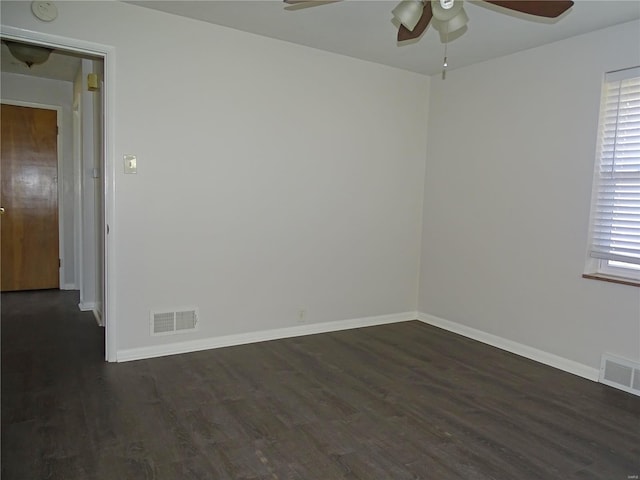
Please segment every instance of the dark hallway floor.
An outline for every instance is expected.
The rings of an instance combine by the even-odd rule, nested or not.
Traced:
[[[103,332],[90,313],[78,312],[76,292],[47,291],[2,294],[2,480],[221,479],[301,480],[510,479],[524,480],[579,479],[628,480],[640,476],[640,399],[418,322],[411,322],[274,341],[121,364],[106,364],[103,360]]]

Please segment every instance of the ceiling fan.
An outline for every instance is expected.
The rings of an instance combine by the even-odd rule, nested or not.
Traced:
[[[452,33],[464,27],[469,20],[463,8],[463,0],[403,0],[391,11],[400,24],[397,36],[397,41],[402,42],[420,37],[434,19],[434,27],[447,34]],[[487,3],[499,6],[509,10],[546,18],[556,18],[569,9],[575,3],[570,0],[481,0]],[[286,4],[296,5],[307,4],[311,6],[320,4],[333,3],[341,0],[318,1],[310,0],[284,0]]]

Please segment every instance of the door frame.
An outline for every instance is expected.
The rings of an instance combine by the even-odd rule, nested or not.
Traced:
[[[66,272],[65,250],[64,217],[63,198],[61,184],[63,177],[63,170],[62,161],[63,155],[61,139],[64,139],[65,132],[63,127],[62,110],[61,106],[22,101],[0,98],[0,104],[56,111],[57,133],[56,149],[57,161],[57,180],[56,184],[57,188],[58,230],[58,256],[61,263],[65,268],[59,267],[59,289],[63,290],[68,289],[73,289],[74,285],[66,285],[64,273]],[[75,235],[74,231],[71,235]]]
[[[12,27],[0,24],[0,35],[3,39],[21,41],[42,46],[62,49],[84,55],[102,58],[104,65],[104,80],[103,84],[104,102],[102,143],[104,162],[104,173],[102,179],[104,224],[103,229],[104,234],[103,283],[104,287],[103,312],[103,318],[105,331],[105,360],[109,362],[117,362],[117,321],[116,317],[117,307],[115,286],[116,252],[115,246],[117,233],[112,227],[115,221],[115,159],[114,145],[115,123],[115,47],[82,40]]]

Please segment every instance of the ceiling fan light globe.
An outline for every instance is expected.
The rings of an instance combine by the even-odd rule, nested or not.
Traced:
[[[463,8],[461,9],[456,16],[449,20],[448,22],[444,22],[442,29],[448,33],[452,33],[457,31],[465,27],[469,20],[467,15]]]
[[[411,31],[415,28],[423,13],[424,6],[421,0],[402,0],[392,11],[392,13],[397,20],[406,28]]]
[[[454,18],[462,10],[463,4],[463,0],[454,0],[454,4],[450,8],[446,9],[442,7],[440,0],[432,0],[432,7],[433,17],[443,22],[447,22]]]

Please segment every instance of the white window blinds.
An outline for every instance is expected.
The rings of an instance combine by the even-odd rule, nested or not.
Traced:
[[[599,134],[594,182],[590,254],[594,258],[640,264],[640,66],[606,74],[600,112]]]

